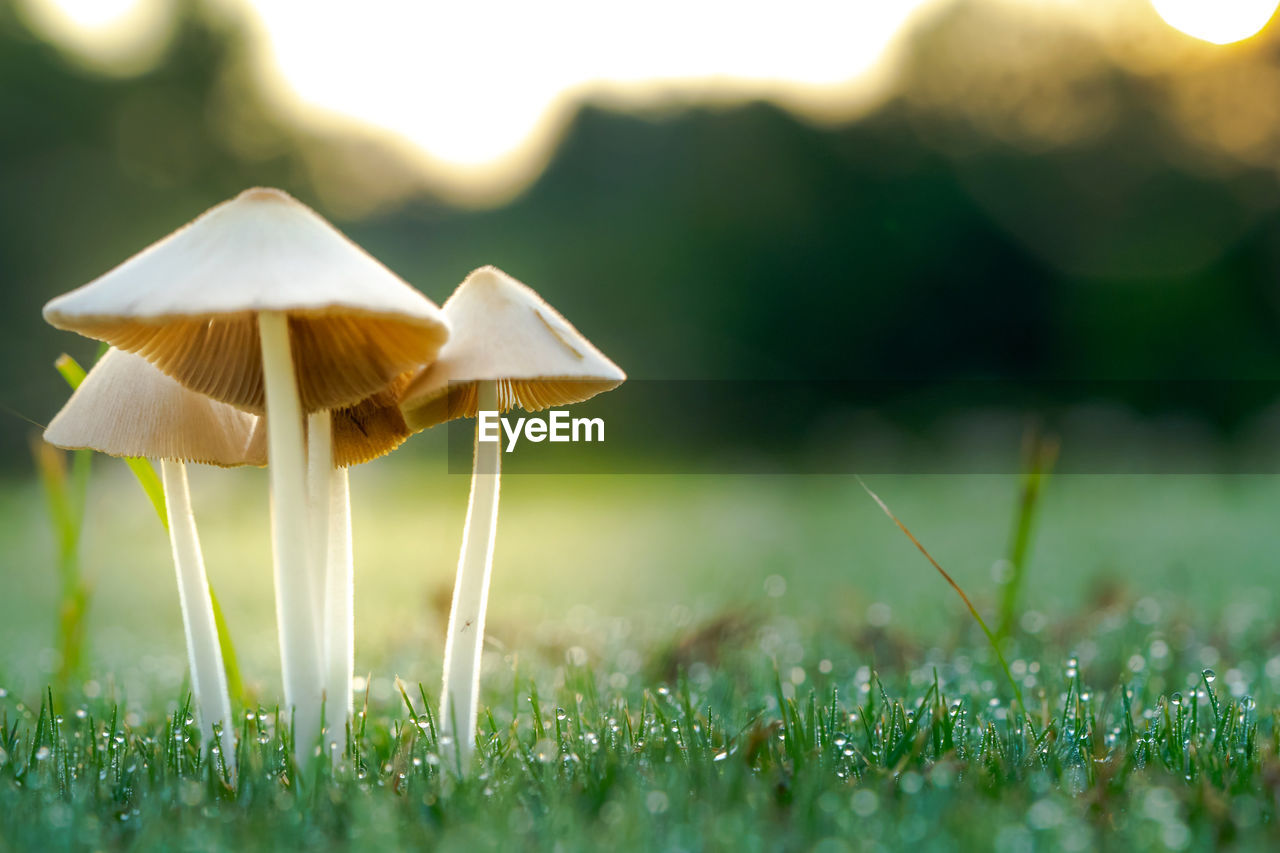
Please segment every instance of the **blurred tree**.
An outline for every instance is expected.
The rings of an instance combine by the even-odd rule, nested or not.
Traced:
[[[432,197],[428,178],[366,133],[307,130],[292,123],[274,106],[250,61],[245,27],[214,4],[178,2],[168,48],[154,67],[133,77],[105,77],[86,71],[29,32],[6,0],[0,2],[0,404],[39,421],[49,418],[64,396],[48,365],[64,349],[87,357],[93,345],[46,327],[38,317],[44,300],[94,277],[209,206],[252,184],[280,185],[332,217],[370,251],[439,302],[475,266],[493,262],[534,285],[636,378],[921,378],[941,383],[964,378],[1280,378],[1280,197],[1275,172],[1208,146],[1203,126],[1192,133],[1173,71],[1134,70],[1089,33],[1045,31],[990,5],[960,4],[910,41],[897,96],[872,114],[841,128],[815,127],[765,103],[626,114],[591,105],[581,109],[544,174],[521,196],[500,210],[458,210]],[[1152,387],[1141,405],[1189,407],[1229,424],[1269,402],[1264,396],[1167,398],[1170,390]],[[0,421],[0,459],[25,459],[26,423],[7,414]],[[1264,46],[1245,57],[1261,81],[1276,63]],[[955,46],[976,31],[990,48],[980,58]],[[1223,142],[1244,151],[1239,133]]]

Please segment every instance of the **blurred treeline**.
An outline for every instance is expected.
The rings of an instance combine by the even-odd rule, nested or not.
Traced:
[[[1178,60],[1129,68],[1103,39],[1029,23],[982,4],[959,4],[915,34],[897,71],[896,94],[863,118],[840,127],[814,126],[772,105],[686,106],[636,115],[588,105],[577,114],[547,170],[525,193],[499,210],[465,210],[437,201],[412,165],[364,134],[308,131],[282,120],[255,82],[243,26],[196,3],[181,3],[170,46],[155,68],[134,77],[103,76],[83,69],[29,32],[6,0],[0,0],[0,405],[0,447],[5,468],[22,464],[30,423],[49,419],[66,395],[49,363],[63,349],[88,358],[94,345],[45,326],[39,308],[49,297],[84,283],[206,208],[252,184],[280,185],[317,208],[438,303],[471,268],[493,262],[533,285],[635,378],[971,378],[1280,379],[1280,193],[1273,159],[1280,38],[1273,36],[1235,53],[1198,48],[1185,75]],[[1255,413],[1257,394],[1169,400],[1170,388],[1153,383],[1143,404],[1187,408],[1226,428]],[[378,205],[343,204],[368,189]]]

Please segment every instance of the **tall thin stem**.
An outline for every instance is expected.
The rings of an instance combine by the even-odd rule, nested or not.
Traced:
[[[325,665],[325,588],[329,546],[330,492],[330,473],[332,469],[332,415],[327,409],[307,414],[307,448],[309,519],[311,535],[310,557],[312,561],[312,590],[315,621],[318,631],[316,638],[323,669]]]
[[[499,495],[501,441],[482,442],[477,428],[471,489],[446,640],[440,720],[442,733],[452,736],[450,743],[456,743],[456,751],[445,748],[446,765],[456,767],[460,773],[465,773],[474,748],[485,613],[489,588]],[[498,410],[497,382],[478,382],[478,408],[481,412]]]
[[[345,743],[345,725],[352,717],[352,679],[354,667],[354,569],[352,548],[348,469],[331,467],[329,471],[327,565],[325,580],[325,666],[324,681],[328,722],[326,749],[334,760],[341,756]]]
[[[276,607],[286,707],[293,713],[294,760],[301,770],[308,764],[319,734],[322,696],[320,665],[309,558],[309,532],[305,450],[302,431],[302,412],[290,347],[287,316],[279,312],[262,312],[258,315],[262,354],[272,499],[271,506]]]
[[[167,517],[190,668],[192,690],[201,727],[210,745],[216,743],[234,778],[235,768],[234,732],[224,666],[202,553],[190,501],[185,465],[181,462],[162,460],[161,464]]]

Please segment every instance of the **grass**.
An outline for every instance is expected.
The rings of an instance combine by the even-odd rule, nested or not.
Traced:
[[[194,484],[209,564],[242,654],[251,704],[241,706],[240,783],[232,788],[207,761],[187,716],[179,626],[163,537],[135,486],[105,469],[95,473],[87,504],[86,566],[96,577],[88,678],[50,696],[43,684],[58,663],[46,652],[57,589],[51,575],[17,568],[51,560],[28,485],[0,491],[0,534],[8,555],[0,615],[0,849],[180,848],[185,849],[431,845],[440,849],[1004,849],[1275,849],[1280,801],[1280,634],[1270,613],[1272,530],[1280,490],[1267,478],[1057,478],[1036,504],[1037,541],[1015,627],[1000,647],[1027,706],[1023,715],[991,646],[926,562],[852,481],[834,478],[514,478],[506,485],[481,718],[483,772],[462,783],[440,768],[433,711],[444,613],[432,609],[450,580],[466,478],[386,469],[356,473],[359,664],[370,669],[366,707],[335,775],[301,776],[287,764],[287,726],[276,718],[271,602],[257,481],[242,489],[214,471]],[[1018,478],[875,478],[872,485],[986,614],[997,612],[1001,592],[991,577],[1020,487]]]
[[[119,705],[100,699],[63,706],[57,696],[26,705],[13,695],[0,700],[0,837],[13,847],[46,850],[133,846],[208,849],[431,845],[440,849],[789,849],[999,849],[1194,848],[1275,849],[1280,773],[1275,674],[1218,676],[1189,666],[1206,647],[1182,626],[1160,626],[1181,642],[1153,649],[1152,626],[1130,619],[1100,635],[1088,658],[1054,658],[1035,644],[1017,647],[1012,666],[1029,695],[1026,717],[1001,699],[1000,676],[984,646],[934,649],[908,669],[872,667],[873,654],[907,655],[886,638],[801,637],[827,656],[806,667],[774,666],[758,638],[788,627],[769,623],[741,636],[720,630],[720,642],[690,643],[690,635],[672,637],[674,676],[665,680],[655,671],[619,681],[625,659],[584,660],[572,649],[565,663],[508,664],[480,729],[481,773],[462,783],[441,767],[430,691],[404,685],[391,701],[364,707],[337,772],[300,776],[288,760],[287,728],[271,708],[251,708],[242,718],[237,787],[202,754],[188,708],[174,700],[165,711],[127,720]]]

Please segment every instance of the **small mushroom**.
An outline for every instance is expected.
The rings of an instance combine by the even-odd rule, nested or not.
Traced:
[[[254,453],[250,440],[257,417],[189,390],[138,356],[111,348],[96,364],[44,432],[45,441],[66,449],[89,449],[115,456],[160,459],[168,527],[183,619],[195,706],[209,745],[216,742],[234,774],[234,728],[216,625],[187,483],[185,462],[195,462],[225,467],[266,464],[265,454]]]
[[[411,434],[398,407],[398,399],[413,373],[405,373],[384,390],[352,406],[309,414],[307,422],[308,472],[313,564],[310,575],[321,582],[313,588],[316,625],[320,625],[320,649],[322,680],[326,712],[325,752],[336,762],[344,745],[345,723],[352,718],[352,684],[354,669],[354,562],[352,548],[348,468],[389,453],[405,441]],[[265,447],[265,419],[259,421],[250,445]]]
[[[397,404],[412,375],[408,371],[383,390],[355,405],[332,411],[329,421],[332,448],[330,465],[321,467],[315,463],[326,455],[319,449],[311,459],[310,480],[313,498],[313,519],[327,519],[315,533],[320,553],[324,555],[322,567],[314,576],[324,578],[322,621],[324,642],[322,675],[329,717],[326,749],[335,759],[345,743],[344,724],[352,719],[352,687],[354,671],[354,573],[348,469],[391,452],[411,435]],[[320,483],[327,481],[327,501]],[[309,420],[313,425],[317,419],[313,414]]]
[[[420,429],[458,417],[476,417],[479,411],[506,411],[516,405],[530,412],[583,401],[623,383],[626,375],[530,288],[491,266],[471,272],[441,309],[453,330],[437,361],[417,376],[404,393],[401,408],[410,427]],[[440,718],[442,733],[453,735],[457,743],[456,759],[459,770],[465,772],[475,741],[480,666],[499,494],[501,441],[482,442],[477,428],[472,484],[446,639]]]
[[[286,707],[294,710],[294,752],[299,764],[309,756],[320,730],[322,694],[319,646],[311,565],[303,417],[308,413],[352,405],[380,391],[405,372],[432,362],[449,333],[438,308],[305,206],[278,189],[255,188],[217,206],[89,284],[49,301],[43,312],[48,322],[139,354],[190,389],[267,417],[276,597]]]

